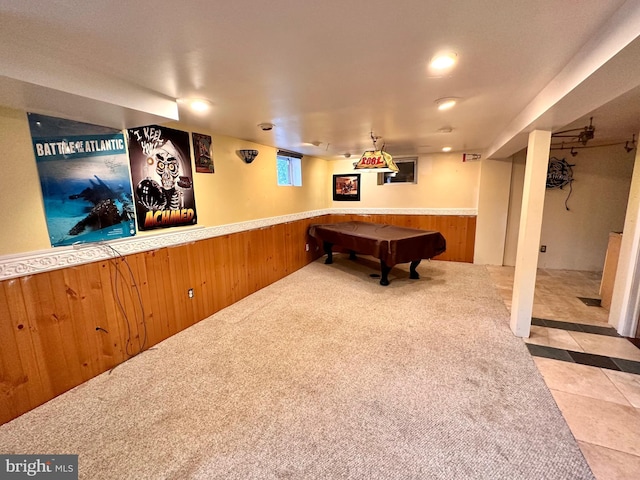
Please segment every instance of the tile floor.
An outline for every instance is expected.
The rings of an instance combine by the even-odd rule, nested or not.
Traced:
[[[627,339],[618,336],[607,323],[608,311],[598,306],[587,306],[578,297],[599,298],[600,277],[599,273],[540,269],[537,278],[530,338],[524,339],[536,364],[569,426],[594,474],[598,480],[640,479],[640,350]],[[491,267],[489,272],[506,305],[510,308],[514,269],[510,267]]]

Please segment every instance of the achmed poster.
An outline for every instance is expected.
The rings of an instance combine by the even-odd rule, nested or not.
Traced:
[[[47,227],[52,247],[70,245],[75,243],[103,241],[135,235],[132,192],[124,136],[122,132],[105,127],[31,113],[28,116],[34,151],[42,189]]]
[[[147,126],[128,130],[128,143],[131,173],[134,186],[134,191],[136,214],[139,229],[144,230],[196,224],[197,220],[191,163],[189,133],[160,126]]]

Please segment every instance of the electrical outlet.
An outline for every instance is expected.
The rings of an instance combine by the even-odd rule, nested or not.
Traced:
[[[188,289],[188,296],[189,298],[193,298],[194,296],[194,292],[193,288],[189,288],[191,289]]]
[[[541,253],[545,253],[547,248],[547,246],[545,245],[541,245],[540,250]]]
[[[309,249],[309,245],[307,242],[305,245],[305,251],[307,251],[308,253]]]

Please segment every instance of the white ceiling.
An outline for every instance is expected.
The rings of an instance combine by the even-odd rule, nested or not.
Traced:
[[[429,1],[425,0],[310,1],[278,0],[97,2],[82,0],[0,0],[0,104],[118,128],[165,122],[176,117],[195,128],[326,158],[336,158],[347,152],[358,155],[371,146],[370,132],[382,137],[386,150],[393,155],[435,152],[447,145],[460,152],[480,152],[498,157],[507,156],[526,146],[526,133],[534,128],[584,128],[592,115],[596,131],[592,144],[624,141],[640,131],[640,4],[637,0],[486,0]],[[443,48],[458,53],[458,66],[445,77],[434,77],[426,68],[431,57]],[[198,97],[209,99],[213,107],[205,116],[192,113],[176,99]],[[438,112],[434,100],[449,96],[460,97],[461,103],[452,111]],[[257,125],[265,121],[277,125],[271,132],[263,132]],[[437,133],[441,127],[452,127],[451,134]]]

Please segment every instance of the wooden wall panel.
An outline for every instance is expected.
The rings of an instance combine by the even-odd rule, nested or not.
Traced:
[[[442,231],[448,243],[448,251],[439,259],[472,262],[475,231],[475,217],[393,215],[326,215],[121,257],[114,250],[112,259],[0,282],[0,424],[8,421],[98,374],[108,370],[137,354],[237,301],[301,268],[323,254],[307,233],[310,224],[354,220],[363,220]],[[191,287],[195,296],[190,299],[187,293]],[[311,251],[304,251],[308,242]]]
[[[434,258],[442,260],[473,263],[476,223],[476,216],[410,215],[387,214],[383,215],[363,214],[331,214],[328,219],[316,223],[328,223],[348,221],[362,221],[401,226],[419,229],[441,231],[447,242],[447,251]]]
[[[12,412],[23,413],[25,405],[38,405],[53,397],[53,391],[47,377],[41,373],[44,369],[44,359],[39,355],[35,345],[33,332],[35,328],[34,322],[29,318],[21,291],[20,279],[13,279],[4,282],[1,291],[4,295],[0,299],[0,357],[4,364],[0,373],[0,407],[0,416],[3,411]],[[25,386],[30,403],[26,404],[20,403],[20,399],[14,400],[13,396],[20,396]],[[20,356],[15,356],[16,346]]]
[[[117,270],[115,258],[113,261],[103,261],[99,262],[99,268],[97,273],[99,274],[100,295],[104,306],[104,316],[96,318],[92,318],[96,334],[102,338],[109,361],[106,366],[107,370],[120,363],[126,359],[125,352],[126,335],[124,331],[124,327],[118,319],[119,317],[118,306],[116,302],[116,292],[114,288]],[[82,269],[86,266],[80,266],[76,268]]]
[[[149,252],[145,252],[144,259],[148,274],[148,282],[144,305],[147,306],[145,313],[149,321],[147,328],[148,338],[149,345],[153,345],[171,336],[173,317],[172,307],[168,296],[164,295],[159,295],[157,291],[158,286],[162,284],[166,271],[168,276],[168,262],[169,248]]]
[[[12,418],[20,414],[20,405],[31,405],[34,401],[33,388],[41,388],[39,376],[34,376],[31,380],[28,375],[29,369],[37,374],[38,370],[33,355],[33,349],[29,342],[29,337],[25,338],[23,331],[28,329],[28,324],[22,319],[12,315],[9,309],[9,300],[3,287],[0,291],[0,342],[0,396],[0,412],[6,412],[5,416]]]
[[[72,337],[74,344],[70,348],[76,348],[78,355],[77,361],[80,363],[80,374],[84,382],[100,373],[99,358],[99,353],[100,349],[99,338],[94,332],[89,331],[89,323],[83,322],[74,329],[70,324],[67,329],[66,335]],[[76,268],[68,268],[60,271],[63,277],[62,281],[62,285],[69,285],[66,289],[66,299],[69,306],[70,320],[72,322],[78,318],[91,318],[93,314],[91,310],[85,290],[88,286],[79,277],[80,270]]]

